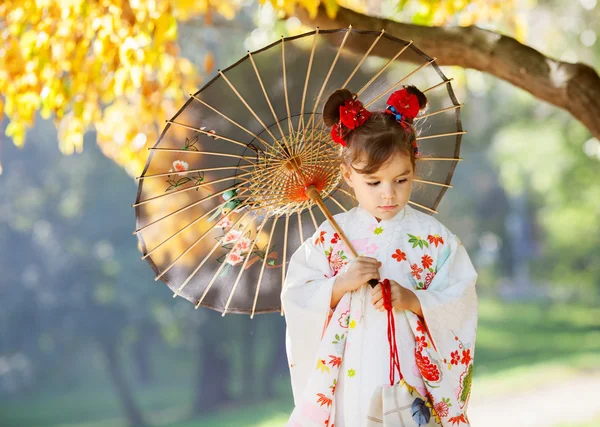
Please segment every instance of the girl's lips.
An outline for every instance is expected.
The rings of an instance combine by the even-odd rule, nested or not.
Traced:
[[[397,207],[397,205],[393,205],[391,206],[379,206],[380,209],[385,210],[391,210]]]

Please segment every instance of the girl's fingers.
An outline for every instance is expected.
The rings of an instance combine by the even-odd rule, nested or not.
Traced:
[[[377,259],[370,257],[360,257],[356,258],[356,260],[361,263],[367,265],[371,265],[375,267],[375,268],[379,268],[381,265],[381,261],[380,263]]]

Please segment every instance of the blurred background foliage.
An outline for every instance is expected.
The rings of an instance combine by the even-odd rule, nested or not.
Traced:
[[[222,317],[207,309],[195,310],[186,300],[175,299],[141,259],[134,235],[135,179],[164,124],[196,89],[241,56],[280,38],[309,30],[295,15],[296,8],[304,8],[314,15],[322,3],[333,17],[340,5],[366,14],[422,25],[474,25],[509,35],[553,58],[600,67],[600,50],[596,32],[600,25],[597,0],[561,1],[527,1],[351,0],[245,1],[123,0],[15,0],[0,3],[0,118],[4,137],[0,143],[0,426],[243,425],[283,425],[292,403],[284,341],[285,323],[280,315]],[[444,67],[446,74],[455,78],[458,99],[465,103],[462,120],[467,130],[453,188],[441,203],[439,219],[462,238],[480,274],[479,293],[482,298],[474,395],[493,396],[508,389],[532,390],[600,364],[600,142],[568,114],[504,82],[474,70]]]

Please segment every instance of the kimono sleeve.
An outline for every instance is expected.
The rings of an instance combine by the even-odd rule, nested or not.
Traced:
[[[446,236],[447,242],[446,254],[440,253],[447,258],[438,268],[435,275],[428,288],[424,290],[416,290],[415,293],[420,302],[424,320],[429,331],[434,346],[438,352],[444,351],[437,346],[448,341],[453,348],[457,337],[465,342],[474,345],[477,322],[477,299],[475,285],[478,276],[463,245],[454,234],[450,233]]]
[[[333,234],[328,223],[324,221],[313,236],[304,242],[290,258],[288,269],[284,283],[281,297],[287,327],[286,334],[286,347],[290,371],[294,400],[298,401],[307,383],[308,378],[316,365],[316,353],[325,326],[331,312],[330,305],[333,286],[335,279],[326,254],[324,244]]]
[[[442,425],[449,426],[459,421],[469,425],[466,413],[471,390],[477,321],[477,299],[475,287],[477,274],[464,247],[454,235],[450,233],[445,236],[446,246],[439,254],[441,262],[436,268],[435,275],[428,288],[413,291],[420,301],[424,322],[424,326],[415,314],[411,312],[409,318],[415,337],[423,339],[418,333],[428,330],[431,346],[418,340],[415,347],[415,356],[417,365],[432,397],[435,402],[445,402],[450,409],[445,415],[441,415]]]

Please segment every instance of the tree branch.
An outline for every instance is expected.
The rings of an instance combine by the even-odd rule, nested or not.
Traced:
[[[585,64],[563,62],[547,57],[538,51],[517,41],[513,38],[473,26],[467,27],[430,27],[401,23],[386,19],[369,16],[341,7],[333,20],[329,18],[322,5],[313,20],[305,9],[297,6],[296,15],[305,25],[318,26],[322,29],[340,28],[352,25],[357,28],[378,31],[385,29],[386,33],[407,40],[412,39],[417,47],[432,57],[436,57],[438,65],[452,65],[479,70],[509,82],[538,98],[568,111],[586,127],[595,137],[600,139],[600,78],[593,68]]]

